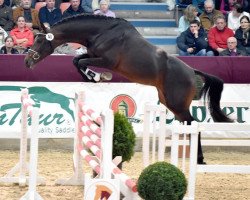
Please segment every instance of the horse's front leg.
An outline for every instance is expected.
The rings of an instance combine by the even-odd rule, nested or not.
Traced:
[[[87,77],[92,79],[94,82],[107,81],[111,80],[112,78],[112,74],[109,72],[105,72],[99,73],[92,70],[87,67],[87,66],[91,66],[100,67],[106,68],[110,66],[110,62],[109,61],[102,58],[101,57],[97,58],[88,58],[84,57],[86,58],[82,58],[78,61],[78,65],[80,69]]]
[[[88,81],[95,82],[92,78],[88,76],[86,76],[88,75],[84,73],[87,69],[87,67],[81,67],[79,64],[79,60],[89,58],[89,55],[87,54],[81,54],[83,55],[75,56],[73,59],[73,63],[75,67],[76,67],[78,71],[81,75],[84,81],[90,82]]]

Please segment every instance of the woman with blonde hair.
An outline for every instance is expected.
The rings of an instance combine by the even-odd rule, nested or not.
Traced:
[[[196,20],[200,21],[199,17],[196,15],[198,15],[198,11],[196,7],[192,5],[188,5],[184,11],[184,15],[179,19],[179,23],[178,32],[180,33],[188,29],[191,21]]]

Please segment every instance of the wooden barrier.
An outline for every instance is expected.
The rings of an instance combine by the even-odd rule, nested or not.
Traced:
[[[29,188],[27,192],[20,200],[42,200],[42,197],[37,193],[36,188],[37,183],[44,184],[45,182],[44,178],[40,177],[37,177],[37,170],[38,148],[38,135],[39,117],[39,113],[38,108],[33,107],[34,103],[32,99],[29,98],[28,90],[24,88],[21,92],[21,111],[22,115],[21,122],[20,147],[19,161],[5,176],[0,178],[0,182],[5,183],[17,183],[21,186],[29,185]],[[30,144],[30,161],[31,162],[27,163],[27,153],[28,131],[28,117],[32,118],[31,119],[31,123]],[[29,176],[25,175],[29,172]],[[18,176],[14,176],[17,174],[18,172]]]
[[[109,180],[112,178],[112,174],[120,183],[120,190],[124,196],[124,200],[133,200],[139,198],[137,194],[136,183],[115,165],[112,161],[113,132],[114,120],[113,111],[109,109],[102,113],[101,115],[96,113],[93,109],[89,108],[84,102],[85,97],[83,92],[76,94],[76,133],[74,141],[74,152],[73,157],[74,169],[74,173],[72,177],[68,179],[58,179],[55,184],[66,185],[82,185],[89,181],[89,174],[83,172],[82,157],[89,165],[98,175],[98,179]],[[90,150],[94,156],[89,153]]]
[[[158,161],[164,160],[165,146],[171,146],[171,163],[178,167],[178,157],[179,145],[183,145],[183,155],[181,164],[181,168],[183,172],[185,172],[186,166],[185,150],[185,146],[190,146],[189,175],[188,192],[185,198],[187,200],[193,200],[195,197],[195,188],[196,174],[204,172],[211,173],[235,173],[250,174],[250,165],[201,165],[197,164],[197,151],[198,133],[221,131],[226,132],[236,132],[240,135],[242,131],[250,131],[250,123],[201,123],[193,122],[192,125],[181,124],[177,122],[166,126],[166,110],[161,106],[154,106],[146,105],[145,110],[144,133],[143,137],[150,137],[150,132],[151,128],[147,125],[150,117],[148,116],[150,112],[158,112],[162,113],[153,115],[160,117],[157,121],[157,125],[152,126],[158,126],[154,135],[158,138]],[[224,138],[220,135],[214,136],[210,138],[208,133],[206,138],[202,138],[202,145],[215,146],[250,146],[250,139],[248,138],[241,139],[233,137],[231,138]],[[148,145],[143,147],[143,154],[144,166],[147,166],[149,163],[149,138],[143,138],[143,145]],[[235,102],[230,102],[226,103],[222,103],[222,105],[226,105],[233,106],[238,105],[245,106],[249,106],[249,103],[241,102],[243,103]],[[191,141],[187,140],[187,135],[191,134]],[[183,140],[179,140],[179,135],[184,135]],[[196,105],[203,105],[198,102],[195,102]],[[171,139],[167,138],[168,136],[171,136]],[[153,141],[157,141],[154,138]]]

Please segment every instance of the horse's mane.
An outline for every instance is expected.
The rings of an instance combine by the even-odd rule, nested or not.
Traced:
[[[122,21],[127,22],[126,20],[121,18],[117,18],[109,17],[101,15],[84,14],[77,14],[79,15],[70,16],[59,21],[52,26],[52,27],[62,24],[66,22],[71,22],[69,21],[76,22],[78,20],[97,19],[101,20],[118,21]]]

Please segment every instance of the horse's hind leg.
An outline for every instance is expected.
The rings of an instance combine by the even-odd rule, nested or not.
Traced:
[[[176,116],[177,118],[178,119],[183,122],[183,121],[187,121],[187,124],[190,125],[193,120],[194,120],[192,116],[191,115],[189,110],[186,110],[182,112],[177,114]],[[198,146],[197,161],[198,164],[207,164],[204,162],[204,158],[201,144],[201,134],[199,131],[198,138]]]

